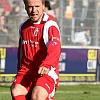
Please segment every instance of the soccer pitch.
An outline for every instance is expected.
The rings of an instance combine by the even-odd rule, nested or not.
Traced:
[[[92,84],[81,84],[79,85],[59,85],[59,87],[57,91],[56,92],[55,96],[55,100],[100,100],[100,84],[90,85]],[[0,85],[0,100],[13,100],[11,98],[9,86]]]

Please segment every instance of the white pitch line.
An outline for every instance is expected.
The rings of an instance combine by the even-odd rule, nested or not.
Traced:
[[[0,92],[0,94],[10,94],[10,92]]]
[[[93,93],[98,94],[99,93],[100,95],[100,91],[95,92],[97,91],[93,91],[85,90],[87,91],[84,90],[82,91],[56,91],[56,93],[70,93],[68,94],[73,93],[74,93],[74,94],[88,92],[86,93],[90,92],[90,94]]]
[[[63,93],[61,94],[66,93],[70,93],[68,94],[73,93],[75,94],[78,93],[90,92],[90,94],[93,93],[98,94],[99,93],[100,95],[100,91],[95,92],[97,91],[93,91],[85,90],[87,91],[83,90],[84,91],[56,91],[56,93]],[[9,90],[8,92],[0,92],[0,94],[10,94]]]
[[[73,91],[56,91],[56,93],[82,93],[82,91],[77,91],[79,92]]]

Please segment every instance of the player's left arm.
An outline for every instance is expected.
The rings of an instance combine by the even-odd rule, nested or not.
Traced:
[[[45,58],[40,66],[40,68],[38,72],[38,73],[43,75],[44,74],[48,74],[49,70],[51,67],[51,65],[54,69],[56,67],[59,62],[59,59],[61,51],[61,45],[60,36],[60,32],[57,27],[53,26],[51,26],[48,30],[48,35],[49,33],[48,37],[49,39],[47,47],[47,55],[46,60]]]

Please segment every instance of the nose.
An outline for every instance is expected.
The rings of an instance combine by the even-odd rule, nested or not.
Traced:
[[[35,12],[36,9],[33,5],[32,8],[32,12]]]

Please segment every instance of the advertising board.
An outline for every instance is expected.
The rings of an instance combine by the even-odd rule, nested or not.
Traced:
[[[94,82],[98,81],[98,50],[99,52],[98,48],[72,48],[62,47],[62,49],[60,59],[59,67],[60,77],[60,81],[63,82]],[[5,47],[1,47],[0,50],[0,82],[10,82],[14,81],[14,78],[17,72],[17,47],[7,47],[9,48]]]
[[[60,73],[60,81],[73,82],[94,82],[98,81],[98,72],[97,74],[98,70],[97,72],[98,68],[98,49],[92,48],[63,48],[62,46],[62,50],[60,60],[59,67],[60,65],[59,69]]]

